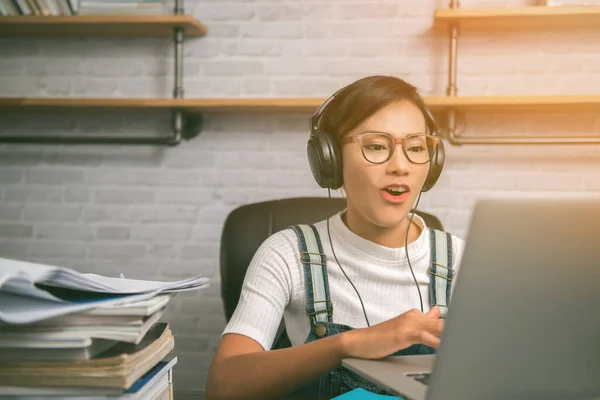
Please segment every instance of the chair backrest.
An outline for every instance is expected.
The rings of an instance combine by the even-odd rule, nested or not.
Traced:
[[[272,234],[295,224],[309,224],[318,222],[327,218],[328,204],[329,198],[311,197],[302,197],[260,202],[241,206],[233,210],[226,219],[222,232],[220,248],[220,264],[221,294],[224,305],[226,320],[229,321],[238,303],[245,274],[251,260],[261,243]],[[433,215],[418,211],[417,215],[421,216],[429,227],[444,230],[441,222]],[[342,210],[346,207],[346,200],[342,198],[331,198],[331,216]]]

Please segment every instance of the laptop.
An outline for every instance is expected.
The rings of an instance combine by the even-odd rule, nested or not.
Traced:
[[[455,285],[440,347],[436,355],[390,357],[380,360],[343,359],[342,365],[400,397],[413,400],[445,400],[496,399],[507,400],[600,399],[600,198],[508,199],[480,199],[473,212],[465,250]]]

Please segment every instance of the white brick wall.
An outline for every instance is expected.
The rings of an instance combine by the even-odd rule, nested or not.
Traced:
[[[217,277],[219,236],[226,214],[240,204],[267,199],[305,195],[327,195],[312,180],[305,156],[308,114],[245,115],[231,114],[206,115],[204,132],[193,141],[174,148],[132,147],[5,146],[0,149],[0,252],[2,256],[41,261],[109,275],[173,279],[204,273],[216,279],[208,291],[187,293],[176,298],[167,315],[175,331],[180,362],[176,370],[176,383],[179,388],[203,388],[207,369],[224,324]],[[325,96],[363,75],[382,73],[399,75],[419,86],[424,94],[444,94],[447,80],[447,37],[429,32],[433,8],[447,6],[446,0],[328,1],[186,1],[186,9],[208,25],[208,37],[185,42],[185,97],[238,96]],[[0,43],[0,96],[172,96],[172,45],[170,39],[95,39],[1,38]],[[448,163],[438,187],[422,197],[422,208],[438,215],[449,230],[464,237],[473,203],[480,196],[564,191],[600,194],[600,146],[526,147],[448,147]],[[599,30],[469,33],[459,43],[459,95],[600,93]],[[107,115],[60,113],[1,115],[0,131],[4,133],[159,134],[169,133],[169,115],[115,113]],[[514,115],[470,115],[467,130],[473,134],[600,134],[600,118],[592,114]],[[463,7],[525,5],[531,1],[462,0]]]

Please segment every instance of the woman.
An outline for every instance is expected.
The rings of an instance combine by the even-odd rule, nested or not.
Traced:
[[[275,233],[261,245],[249,266],[237,308],[224,332],[209,373],[207,387],[207,399],[261,399],[286,397],[331,398],[358,387],[382,393],[381,389],[340,367],[342,358],[379,359],[390,355],[434,353],[439,344],[444,324],[439,314],[445,309],[432,304],[433,289],[431,268],[432,240],[435,236],[414,212],[422,191],[429,190],[439,176],[443,162],[443,146],[435,134],[436,126],[416,88],[400,79],[386,76],[371,76],[359,80],[342,89],[325,102],[312,119],[308,151],[312,172],[319,184],[330,189],[343,187],[347,198],[347,209],[315,225],[313,229],[288,229]],[[448,234],[448,259],[436,260],[448,274],[456,274],[464,246],[463,240]],[[301,251],[306,251],[304,234],[322,242],[318,252],[323,254],[323,269],[312,269]],[[282,316],[292,346],[284,349],[271,349]]]

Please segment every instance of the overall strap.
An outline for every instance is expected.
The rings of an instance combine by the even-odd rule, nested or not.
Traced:
[[[450,301],[451,287],[455,274],[453,266],[452,238],[450,234],[435,229],[429,228],[430,233],[431,255],[431,265],[429,269],[430,279],[430,297],[431,307],[437,305],[440,309],[441,317],[445,318],[447,314]]]
[[[305,285],[307,304],[306,312],[314,326],[316,321],[327,322],[332,322],[333,307],[330,296],[327,272],[327,260],[322,248],[320,237],[316,229],[313,225],[294,225],[290,226],[295,232],[298,238],[300,251],[300,260],[304,268]]]

